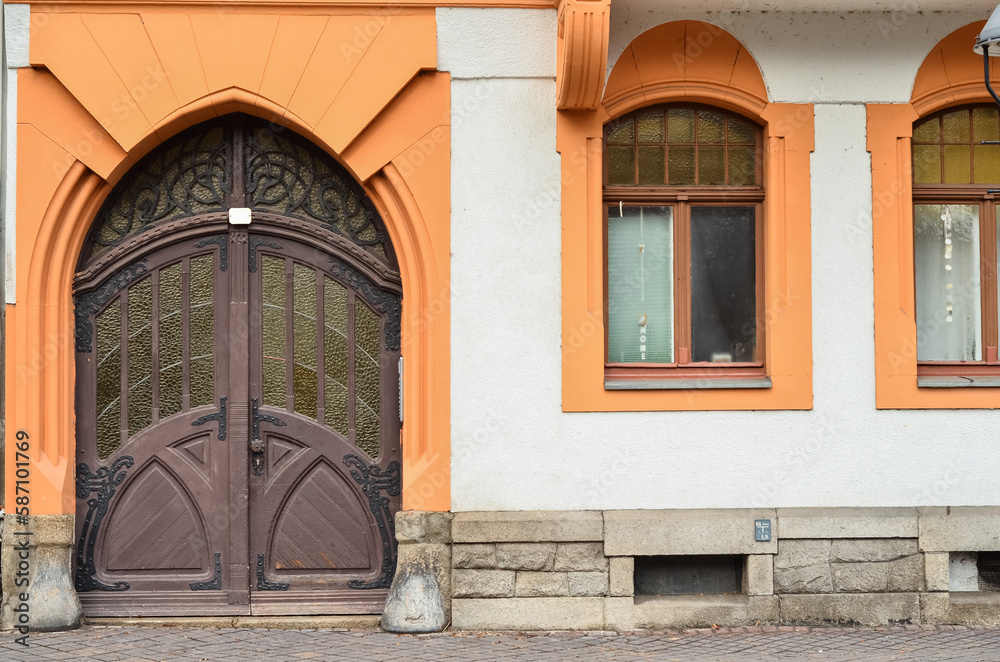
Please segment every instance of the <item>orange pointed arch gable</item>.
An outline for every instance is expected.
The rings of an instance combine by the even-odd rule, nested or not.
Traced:
[[[885,409],[926,408],[931,409],[996,408],[1000,402],[1000,388],[920,388],[917,383],[917,329],[915,313],[912,176],[912,124],[919,118],[955,105],[974,103],[993,103],[985,87],[982,56],[973,53],[975,39],[986,22],[979,21],[955,30],[939,42],[927,55],[916,74],[910,102],[906,104],[868,104],[867,109],[868,148],[872,162],[872,227],[874,266],[876,407]],[[991,80],[994,85],[1000,85],[1000,76],[993,61]],[[853,227],[848,230],[855,234],[868,229]]]
[[[761,71],[750,53],[729,32],[708,23],[686,20],[659,25],[638,36],[623,52],[612,69],[601,105],[595,110],[560,111],[557,115],[557,146],[562,161],[562,407],[564,411],[622,411],[808,409],[812,407],[810,196],[810,153],[813,148],[813,104],[770,104]],[[702,103],[722,107],[754,119],[764,127],[766,201],[764,207],[765,333],[767,369],[773,387],[766,389],[695,388],[680,390],[605,390],[604,383],[605,354],[604,301],[603,124],[608,120],[644,106],[668,102]]]
[[[666,101],[697,100],[759,116],[768,103],[766,86],[756,61],[740,42],[725,30],[709,23],[686,20],[659,25],[639,35],[624,51],[616,62],[607,83],[604,96],[604,108],[612,116],[621,115],[637,107]]]
[[[181,53],[186,32],[182,22],[174,27],[177,44],[159,37],[172,15],[154,12],[140,20],[112,13],[50,15],[32,38],[31,69],[19,70],[16,303],[7,307],[7,429],[28,433],[31,442],[32,514],[73,513],[75,451],[72,283],[78,256],[93,218],[114,183],[149,150],[190,125],[237,111],[261,117],[307,137],[343,163],[361,182],[382,215],[398,257],[404,293],[402,330],[404,355],[403,508],[447,511],[450,507],[449,396],[450,76],[433,71],[437,46],[433,12],[416,10],[413,15],[243,17],[235,11],[211,19],[254,32],[270,53],[247,70],[236,65],[243,50],[193,49]],[[339,47],[344,30],[350,35],[358,24],[374,36],[345,55]],[[310,76],[346,67],[341,86],[302,86]],[[7,503],[14,504],[14,453],[7,453]],[[79,36],[84,46],[75,50],[63,46]],[[287,21],[304,23],[290,33],[281,26]],[[241,44],[254,41],[243,33]]]

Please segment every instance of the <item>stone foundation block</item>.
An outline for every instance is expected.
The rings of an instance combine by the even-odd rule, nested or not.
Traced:
[[[604,520],[601,511],[511,511],[507,512],[470,512],[456,513],[452,522],[452,535],[454,542],[463,543],[515,542],[585,542],[602,541],[604,532]]]
[[[454,568],[474,569],[497,568],[496,544],[457,544],[452,546],[452,562]]]
[[[26,525],[17,524],[11,516],[4,521],[2,547],[2,583],[3,593],[1,628],[9,630],[25,624],[14,609],[20,608],[22,592],[28,597],[29,620],[27,624],[31,632],[68,630],[80,627],[83,617],[82,610],[71,575],[71,558],[74,540],[74,515],[29,515]],[[28,586],[17,586],[18,572],[23,569],[26,563]]]
[[[774,582],[775,592],[783,594],[828,593],[833,593],[833,583],[831,569],[829,564],[816,565],[798,568],[782,569],[775,567],[774,572]]]
[[[599,630],[604,629],[604,598],[574,597],[544,598],[518,598],[500,599],[454,599],[453,604],[453,628],[457,630]]]
[[[610,597],[604,599],[604,613],[605,629],[616,631],[628,631],[636,629],[634,611],[635,611],[634,600],[629,597]]]
[[[919,542],[921,551],[928,552],[961,551],[993,551],[1000,550],[1000,508],[992,507],[927,507],[921,509]]]
[[[917,592],[925,590],[925,580],[924,555],[918,553],[913,555],[889,562],[888,592]]]
[[[913,555],[918,553],[917,539],[854,539],[832,540],[830,561],[854,563],[890,561]]]
[[[779,613],[777,596],[747,596],[743,595],[727,596],[644,596],[635,598],[632,618],[635,629],[698,628],[714,626],[731,627],[753,625],[759,621],[763,623],[776,623]]]
[[[608,567],[608,559],[604,556],[603,543],[560,543],[557,549],[553,569],[557,571],[605,571]]]
[[[515,572],[510,570],[466,570],[458,569],[453,571],[452,580],[452,591],[454,597],[510,597],[514,595],[515,581]]]
[[[776,531],[778,539],[891,538],[916,538],[918,534],[918,514],[916,508],[781,508],[777,509],[777,524]]]
[[[396,540],[401,543],[428,543],[447,544],[451,542],[451,522],[454,514],[448,512],[418,511],[399,511],[396,515],[395,520]]]
[[[870,626],[920,624],[920,603],[918,593],[892,593],[870,594],[780,595],[780,623],[790,625],[815,625]]]
[[[551,570],[555,559],[557,546],[555,543],[501,543],[496,546],[496,567],[501,569],[538,571]]]
[[[777,540],[757,543],[754,539],[754,520],[758,518],[775,519],[775,511],[768,509],[738,509],[714,510],[619,510],[605,511],[605,553],[609,556],[726,554],[774,554],[777,550]]]
[[[773,555],[751,555],[747,557],[745,580],[745,594],[750,595],[772,595],[774,591]]]
[[[611,596],[630,597],[634,595],[634,557],[611,557],[609,560],[609,588]]]
[[[609,595],[609,580],[608,573],[604,572],[569,572],[568,577],[569,595],[574,596],[588,597],[605,596]]]
[[[834,591],[840,593],[883,593],[887,590],[889,571],[889,563],[831,563],[833,577]]]
[[[1000,626],[1000,593],[970,593],[964,594],[926,593],[921,596],[921,603],[923,622],[930,624],[954,624],[970,626]]]
[[[774,559],[774,567],[775,571],[792,568],[803,568],[826,564],[830,563],[831,541],[827,540],[780,540],[778,546],[778,552]]]
[[[520,597],[554,597],[569,596],[569,591],[567,573],[557,572],[541,572],[523,571],[516,573],[515,596]]]
[[[923,553],[926,588],[927,591],[936,592],[949,591],[950,554],[946,552]]]

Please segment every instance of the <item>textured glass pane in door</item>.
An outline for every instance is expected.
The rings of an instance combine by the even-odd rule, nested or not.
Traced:
[[[356,445],[371,457],[378,457],[379,439],[380,386],[379,381],[379,356],[381,333],[381,318],[356,297],[355,302],[355,368],[356,412]]]
[[[121,438],[121,298],[112,302],[96,319],[97,338],[96,342],[97,360],[97,447],[99,457],[104,460],[120,446]]]
[[[182,296],[182,277],[181,264],[177,263],[159,270],[158,299],[159,415],[161,420],[181,411],[183,403],[183,335]]]
[[[151,278],[147,277],[130,288],[128,292],[128,339],[127,344],[128,366],[128,429],[130,437],[149,426],[152,421],[152,390],[151,385],[152,363],[152,295]]]
[[[286,408],[286,321],[285,306],[286,296],[285,273],[285,259],[264,255],[261,260],[263,307],[262,305],[262,333],[263,355],[262,365],[263,379],[263,401],[265,405],[281,408]]]
[[[691,207],[691,312],[692,360],[696,362],[752,362],[756,360],[756,284],[755,207]]]
[[[914,234],[917,338],[917,359],[923,361],[982,361],[979,241],[979,209],[977,205],[915,205],[915,223]]]
[[[673,302],[672,207],[623,207],[608,207],[608,361],[615,363],[645,362],[650,363],[671,363],[673,359]]]
[[[330,278],[324,277],[324,316],[325,320],[324,341],[324,388],[325,424],[345,436],[349,436],[348,423],[348,345],[347,338],[348,300],[346,288]]]
[[[191,259],[190,292],[190,403],[192,407],[214,404],[214,255],[203,255]]]
[[[294,411],[314,419],[318,414],[317,347],[317,311],[316,272],[311,268],[296,263],[293,270],[294,294],[293,310],[294,356],[293,383]]]

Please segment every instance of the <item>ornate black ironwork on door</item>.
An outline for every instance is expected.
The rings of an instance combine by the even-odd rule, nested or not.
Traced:
[[[260,591],[286,591],[289,587],[289,583],[275,582],[271,582],[266,579],[264,564],[265,566],[264,554],[258,553],[257,557],[256,572],[256,578],[257,580],[256,589]]]
[[[348,582],[349,588],[360,589],[387,588],[391,585],[396,568],[397,552],[393,518],[389,508],[390,499],[381,493],[391,496],[398,496],[401,489],[401,469],[399,461],[392,461],[384,471],[376,465],[366,465],[364,461],[356,455],[349,454],[344,457],[344,464],[349,467],[352,478],[359,484],[368,500],[369,508],[375,518],[380,534],[383,550],[382,574],[372,582],[364,582],[360,580],[352,580]]]
[[[191,423],[192,426],[199,426],[211,421],[218,421],[218,431],[217,438],[221,441],[226,440],[227,430],[227,397],[220,397],[220,408],[218,412],[212,414],[201,416]]]
[[[214,554],[214,572],[213,579],[209,581],[197,582],[193,582],[189,585],[192,591],[209,590],[221,590],[222,586],[222,578],[221,555],[220,551]]]
[[[102,286],[95,290],[84,294],[77,297],[75,303],[75,327],[76,351],[83,353],[92,353],[94,331],[92,317],[121,290],[129,285],[138,278],[147,273],[146,259],[141,259],[112,275]]]
[[[96,472],[92,474],[86,462],[77,464],[76,491],[78,499],[84,499],[96,491],[97,495],[87,501],[88,510],[84,520],[77,548],[77,565],[75,577],[76,591],[83,592],[94,590],[113,591],[124,591],[130,588],[129,582],[119,581],[112,585],[105,584],[94,579],[96,572],[94,557],[95,546],[101,522],[107,512],[110,501],[115,492],[115,488],[122,483],[126,475],[126,470],[135,464],[132,456],[122,455],[109,466],[100,466]]]

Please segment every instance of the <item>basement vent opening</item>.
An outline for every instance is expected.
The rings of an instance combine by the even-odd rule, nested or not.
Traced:
[[[977,561],[978,579],[979,590],[986,592],[1000,592],[1000,552],[979,552]]]
[[[676,595],[737,594],[742,591],[745,557],[734,555],[687,555],[683,556],[658,556],[634,557],[634,586],[636,595]]]

